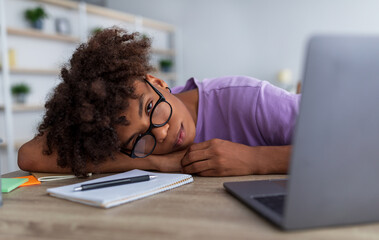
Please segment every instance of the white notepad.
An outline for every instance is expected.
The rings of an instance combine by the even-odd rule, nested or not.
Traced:
[[[194,181],[191,175],[185,174],[156,173],[134,169],[130,171],[80,183],[47,189],[47,192],[52,196],[69,200],[97,207],[108,208],[136,200],[158,193],[172,189]],[[72,190],[76,187],[81,186],[79,185],[124,178],[129,177],[139,176],[141,175],[153,175],[157,178],[148,181],[103,188],[91,190],[75,192]]]

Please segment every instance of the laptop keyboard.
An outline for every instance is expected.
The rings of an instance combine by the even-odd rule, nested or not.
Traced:
[[[285,195],[277,195],[273,196],[255,197],[253,198],[278,214],[282,216],[284,212],[284,207]]]

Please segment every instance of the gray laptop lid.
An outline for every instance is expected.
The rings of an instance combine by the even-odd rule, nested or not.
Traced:
[[[288,229],[357,223],[373,221],[379,221],[379,66],[379,37],[367,36],[363,37],[351,36],[320,36],[311,39],[309,45],[305,68],[301,108],[295,133],[294,147],[290,170],[290,179],[284,216],[284,227]]]

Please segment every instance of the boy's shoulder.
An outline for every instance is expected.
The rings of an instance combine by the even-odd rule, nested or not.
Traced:
[[[189,79],[184,86],[178,86],[173,88],[172,91],[174,93],[178,93],[191,90],[197,88],[199,89],[199,92],[206,93],[214,92],[220,90],[224,92],[228,90],[234,91],[239,89],[242,90],[250,90],[254,88],[259,91],[263,86],[270,84],[266,81],[264,81],[248,76],[237,75],[235,76],[228,76],[213,78],[206,78],[201,81],[194,78]]]
[[[204,91],[219,90],[223,89],[244,88],[256,88],[258,89],[262,87],[265,83],[265,81],[258,80],[258,79],[246,76],[224,76],[226,77],[213,78],[205,79],[200,83],[202,86]]]

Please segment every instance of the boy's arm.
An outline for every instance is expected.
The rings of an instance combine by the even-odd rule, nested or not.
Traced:
[[[213,139],[208,141],[192,145],[185,156],[182,161],[183,173],[196,174],[203,176],[230,176],[239,175],[262,174],[268,174],[287,173],[292,146],[259,146],[253,147],[219,139]]]
[[[26,143],[22,145],[18,151],[18,165],[21,170],[32,172],[41,172],[64,173],[70,173],[72,169],[66,168],[62,168],[57,165],[57,155],[55,151],[50,155],[43,154],[43,150],[46,149],[45,142],[46,137],[42,136],[37,136],[31,140]]]
[[[118,172],[127,171],[133,169],[154,170],[168,172],[181,172],[181,166],[180,162],[186,151],[182,151],[164,155],[151,155],[145,158],[132,159],[121,153],[116,154],[115,160],[107,160],[99,165],[87,164],[88,172],[106,173],[107,172]],[[26,143],[19,149],[18,156],[18,164],[20,168],[25,171],[36,172],[72,173],[71,168],[62,168],[57,165],[57,154],[55,151],[50,155],[43,154],[43,150],[47,149],[46,142],[46,138],[43,136],[38,136]]]

